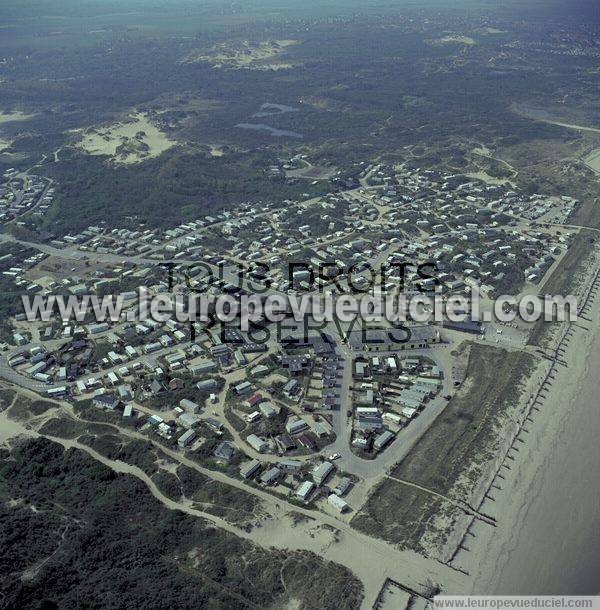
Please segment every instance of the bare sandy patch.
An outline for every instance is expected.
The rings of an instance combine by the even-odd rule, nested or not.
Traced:
[[[284,53],[287,47],[297,44],[299,41],[283,39],[284,40],[252,41],[244,41],[233,43],[225,43],[214,46],[209,51],[201,50],[192,51],[183,59],[183,63],[211,63],[214,68],[232,68],[239,69],[243,68],[265,70],[275,70],[291,68],[294,64],[270,61]]]
[[[44,276],[49,276],[57,280],[61,280],[67,278],[75,278],[86,279],[91,277],[98,272],[103,273],[107,273],[110,269],[107,265],[82,259],[65,258],[56,256],[50,256],[27,271],[26,276],[29,280],[39,282]]]
[[[36,116],[35,114],[27,114],[23,112],[19,111],[6,111],[0,110],[0,126],[7,123],[21,121],[25,121],[30,119]],[[12,145],[12,141],[5,138],[0,137],[0,152],[1,152],[7,149]]]
[[[430,41],[430,44],[435,45],[461,44],[463,45],[472,46],[476,44],[476,41],[472,38],[467,36],[457,35],[452,36],[447,36]]]
[[[476,171],[478,172],[465,173],[466,176],[470,178],[480,180],[488,184],[492,185],[496,185],[511,184],[514,188],[515,183],[510,180],[506,178],[497,178],[489,174],[483,170]]]
[[[257,70],[267,71],[272,70],[277,71],[291,69],[295,67],[295,64],[289,63],[280,62],[278,63],[272,63],[252,65],[252,69]]]
[[[336,167],[328,167],[308,164],[307,166],[297,169],[286,171],[286,176],[292,178],[297,178],[313,180],[328,180],[336,173],[337,169]]]
[[[216,145],[209,145],[210,153],[212,157],[222,157],[225,153],[224,149],[220,146]]]
[[[148,116],[142,113],[137,112],[129,115],[128,120],[106,126],[89,128],[81,133],[81,139],[76,145],[90,155],[108,155],[115,163],[126,164],[138,163],[147,159],[156,157],[175,145],[176,141],[172,140],[163,132],[151,122]]]
[[[284,376],[278,373],[272,373],[260,380],[262,384],[266,386],[271,385],[277,383],[286,382],[288,379]]]
[[[20,111],[4,111],[0,110],[0,125],[5,123],[19,121],[23,121],[28,120],[36,116],[35,114],[27,114]]]

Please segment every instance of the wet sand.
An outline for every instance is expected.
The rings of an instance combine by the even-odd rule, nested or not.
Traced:
[[[519,436],[524,442],[519,444],[509,470],[502,468],[501,490],[492,489],[493,501],[486,500],[481,510],[499,519],[496,529],[477,524],[472,530],[476,537],[467,536],[465,543],[470,551],[460,553],[454,564],[463,566],[473,577],[471,592],[481,594],[569,594],[590,595],[599,593],[600,553],[600,469],[600,446],[597,439],[600,426],[600,407],[598,373],[600,369],[600,292],[586,315],[589,320],[581,319],[563,356],[568,367],[560,366],[543,403]]]

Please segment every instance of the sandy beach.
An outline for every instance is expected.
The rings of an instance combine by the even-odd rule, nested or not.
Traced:
[[[600,429],[600,402],[598,390],[598,372],[600,368],[600,296],[596,296],[589,309],[573,328],[574,333],[561,358],[567,366],[559,365],[556,374],[539,407],[518,437],[517,450],[509,453],[514,459],[507,461],[495,483],[499,488],[491,488],[492,500],[486,499],[480,510],[497,518],[499,527],[493,528],[480,523],[474,524],[464,542],[468,550],[460,551],[452,565],[463,567],[472,576],[472,594],[569,594],[590,595],[599,593],[598,576],[600,569],[600,501],[597,490],[600,485],[600,450],[597,434]]]

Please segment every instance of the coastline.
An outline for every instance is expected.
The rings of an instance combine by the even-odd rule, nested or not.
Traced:
[[[595,298],[589,300],[585,316],[572,326],[558,356],[559,361],[540,394],[535,408],[527,419],[479,510],[497,519],[497,527],[491,528],[479,522],[473,522],[452,563],[453,567],[469,572],[471,590],[462,594],[598,594],[597,574],[600,570],[600,528],[600,502],[597,493],[600,482],[600,452],[596,431],[600,429],[600,407],[597,372],[600,368],[600,297],[597,290]],[[541,361],[539,370],[548,370],[547,362]]]

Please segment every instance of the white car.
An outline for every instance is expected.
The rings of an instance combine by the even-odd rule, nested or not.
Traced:
[[[331,455],[327,458],[331,461],[333,461],[340,458],[342,456],[338,453],[335,453]]]

